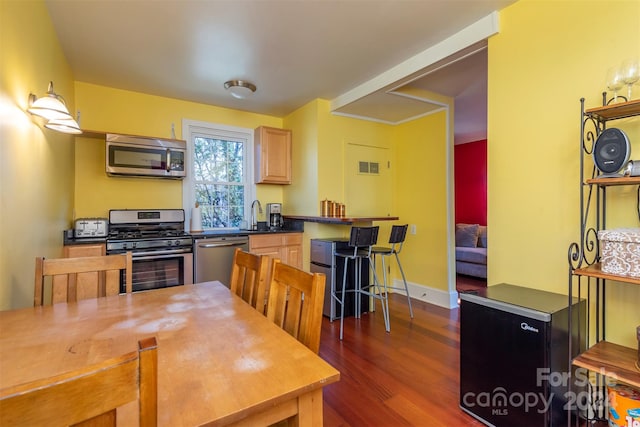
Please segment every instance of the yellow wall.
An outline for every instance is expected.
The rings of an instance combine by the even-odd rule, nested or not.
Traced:
[[[566,294],[568,290],[568,270],[567,253],[570,242],[579,241],[579,156],[580,98],[585,96],[588,107],[600,106],[607,68],[619,64],[626,58],[640,54],[640,1],[557,1],[521,0],[500,12],[500,33],[489,40],[488,78],[488,166],[489,284],[507,282]],[[636,346],[635,328],[640,322],[640,287],[613,282],[608,288],[608,320],[607,339],[628,346]],[[616,194],[625,198],[625,203],[611,205],[609,226],[639,227],[634,200],[635,188],[617,188],[609,192],[609,198]],[[614,126],[623,127],[628,133],[637,159],[640,152],[640,120],[615,122]],[[635,87],[635,98],[640,97],[640,89]]]
[[[347,204],[347,216],[350,208],[349,201],[345,199],[344,183],[349,177],[345,176],[344,163],[344,143],[358,141],[370,145],[387,148],[393,152],[392,126],[350,118],[332,115],[328,100],[316,99],[283,119],[285,127],[293,130],[293,176],[294,184],[284,189],[284,211],[291,214],[315,216],[320,214],[320,201],[327,199]],[[350,226],[305,223],[305,240],[302,247],[309,248],[309,239],[323,237],[341,237],[348,236]],[[387,237],[390,226],[387,222],[375,223],[380,226],[381,243]],[[308,266],[309,252],[306,248],[303,252],[303,265]]]
[[[356,143],[368,146],[385,148],[391,150],[393,146],[393,127],[388,125],[340,116],[331,114],[329,102],[322,100],[319,106],[319,145],[318,156],[320,168],[320,177],[318,185],[318,198],[315,205],[315,212],[320,214],[320,200],[327,199],[346,204],[347,216],[350,212],[364,215],[358,211],[358,207],[353,205],[354,200],[347,200],[345,190],[345,184],[356,172],[351,168],[346,169],[344,162],[345,145],[349,143]]]
[[[345,182],[344,153],[346,143],[354,142],[393,150],[392,135],[393,126],[334,115],[330,111],[329,100],[316,99],[284,118],[284,127],[293,130],[293,168],[294,184],[285,188],[285,197],[288,203],[286,213],[302,215],[320,215],[320,201],[326,199],[343,203],[349,202],[345,199]],[[347,204],[347,215],[350,208]]]
[[[418,234],[408,236],[402,255],[403,266],[409,282],[448,291],[450,282],[448,267],[448,237],[451,232],[447,227],[447,181],[451,172],[448,167],[447,148],[447,120],[453,120],[443,111],[406,124],[393,126],[334,115],[330,111],[328,101],[317,99],[285,118],[285,127],[293,130],[293,145],[294,185],[285,188],[285,210],[288,214],[320,215],[320,200],[327,199],[347,203],[347,216],[351,209],[358,209],[345,199],[345,184],[355,172],[345,171],[344,162],[345,143],[356,143],[389,149],[390,153],[392,190],[389,199],[391,216],[400,216],[399,222],[381,221],[374,224],[380,226],[379,243],[384,244],[394,223],[409,223],[417,225]],[[305,237],[304,248],[308,248],[310,238],[348,236],[350,226],[305,223]],[[381,197],[374,191],[363,188],[363,195],[367,197]],[[303,265],[308,266],[309,254],[305,249]],[[400,275],[392,264],[392,279]],[[440,97],[438,101],[447,103],[447,99]]]
[[[283,192],[283,210],[285,214],[296,215],[315,215],[319,213],[313,208],[317,197],[317,190],[319,182],[318,136],[318,101],[313,101],[285,117],[283,127],[292,131],[292,184],[284,187]]]
[[[0,310],[33,305],[34,260],[36,256],[54,257],[62,255],[62,231],[66,226],[73,207],[74,137],[45,129],[42,121],[26,112],[30,91],[40,97],[45,95],[49,81],[54,81],[54,91],[65,98],[69,109],[73,111],[74,90],[73,77],[59,45],[45,5],[40,1],[0,1],[0,221]]]
[[[416,235],[408,235],[402,255],[402,263],[408,281],[444,291],[448,290],[450,281],[448,251],[448,237],[452,233],[448,227],[447,198],[447,182],[449,171],[447,167],[447,111],[441,111],[397,127],[394,138],[396,142],[396,187],[397,213],[402,223],[416,224]]]
[[[282,127],[282,118],[256,114],[111,88],[76,81],[76,105],[81,114],[81,128],[92,130],[170,138],[173,123],[177,139],[182,137],[182,120],[187,119],[248,128],[252,129],[262,125],[277,127]],[[105,143],[103,139],[91,138],[79,138],[76,147],[76,177],[75,212],[77,217],[97,216],[106,218],[109,209],[138,208],[182,208],[182,181],[174,180],[108,177],[105,172]],[[257,196],[264,203],[282,201],[282,186],[268,185],[258,185]]]

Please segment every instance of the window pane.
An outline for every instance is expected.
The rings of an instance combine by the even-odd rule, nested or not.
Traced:
[[[242,221],[244,217],[244,203],[245,199],[244,194],[244,186],[240,185],[238,186],[230,187],[229,200],[229,217],[231,226],[236,227],[240,227]]]
[[[228,204],[226,201],[226,187],[217,185],[195,184],[196,201],[201,205],[202,219],[203,227],[207,228],[218,227],[226,227],[226,215],[224,215],[224,209]]]
[[[194,138],[194,176],[195,198],[201,207],[203,228],[210,228],[240,227],[244,217],[245,187],[244,183],[245,179],[245,143],[238,141],[230,141],[201,135]]]
[[[241,183],[243,174],[244,144],[237,142],[229,142],[227,147],[228,149],[228,159],[229,163],[228,174],[228,181],[233,182]]]

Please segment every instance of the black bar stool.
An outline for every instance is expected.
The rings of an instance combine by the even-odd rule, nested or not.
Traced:
[[[402,278],[404,285],[404,290],[406,293],[411,319],[414,317],[406,278],[401,264],[399,258],[399,253],[401,252],[406,236],[408,225],[393,225],[391,231],[389,241],[390,247],[386,247],[374,246],[371,250],[373,257],[373,264],[375,269],[376,255],[380,255],[382,260],[383,280],[383,284],[385,288],[385,292],[389,289],[403,290],[403,288],[388,286],[387,271],[385,264],[385,258],[394,255],[396,259]]]
[[[379,281],[375,270],[371,253],[372,246],[376,244],[379,227],[375,226],[373,227],[352,227],[350,232],[349,247],[345,249],[340,249],[335,251],[334,256],[344,258],[344,266],[340,299],[334,294],[331,296],[341,305],[340,328],[340,339],[343,339],[344,308],[345,304],[345,296],[347,292],[355,292],[355,316],[359,319],[361,310],[361,300],[360,295],[366,295],[373,298],[381,300],[386,331],[390,332],[388,312],[388,303],[384,304],[387,297],[386,292],[382,293]],[[366,259],[374,277],[373,284],[362,284],[361,271],[362,261]],[[354,260],[355,267],[354,271],[355,288],[352,290],[346,290],[347,282],[347,264],[349,260]],[[370,287],[374,287],[378,292],[371,292]]]

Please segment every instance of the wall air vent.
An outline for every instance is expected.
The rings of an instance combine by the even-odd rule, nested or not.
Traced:
[[[379,163],[377,162],[373,162],[359,161],[359,166],[358,170],[360,174],[373,174],[378,175],[379,173]]]

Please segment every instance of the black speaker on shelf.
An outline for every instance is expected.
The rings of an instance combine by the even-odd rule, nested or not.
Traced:
[[[622,176],[617,173],[627,166],[630,156],[631,147],[626,134],[621,130],[617,128],[610,128],[604,130],[598,137],[594,145],[593,154],[594,162],[596,166],[601,172],[603,176]]]

